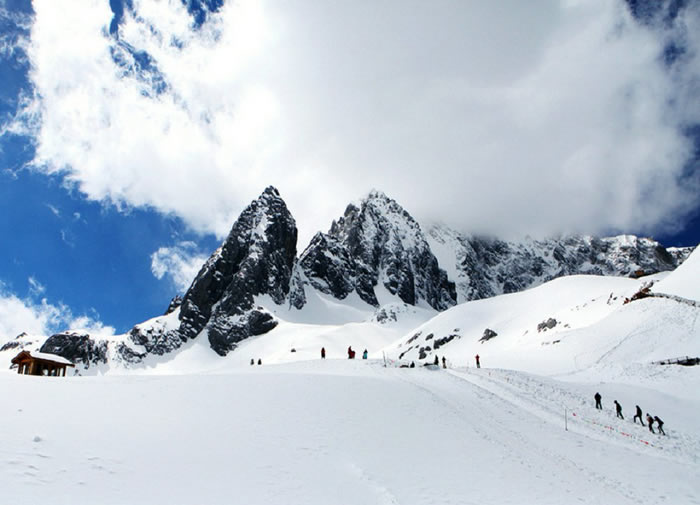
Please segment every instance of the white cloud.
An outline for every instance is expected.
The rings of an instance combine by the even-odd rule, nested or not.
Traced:
[[[61,216],[60,210],[56,207],[54,205],[50,204],[47,203],[46,206],[54,215],[54,216],[59,217]]]
[[[10,340],[24,332],[34,336],[47,336],[53,333],[70,329],[83,329],[94,335],[114,335],[115,329],[100,322],[97,315],[90,316],[86,315],[75,316],[69,307],[62,303],[52,304],[45,298],[38,298],[44,292],[44,288],[35,278],[31,277],[27,280],[30,285],[30,295],[26,298],[21,298],[10,292],[6,286],[0,281],[0,344]]]
[[[26,14],[8,9],[5,1],[0,1],[0,19],[3,23],[17,28],[19,30],[3,30],[0,34],[0,59],[8,59],[16,58],[21,62],[25,62],[25,56],[29,41],[25,34],[31,27],[31,16]]]
[[[315,2],[281,3],[251,0],[229,2],[198,31],[180,2],[133,2],[138,16],[127,15],[119,33],[122,41],[150,54],[167,84],[166,92],[155,93],[153,74],[128,72],[114,63],[110,50],[120,50],[106,33],[112,16],[106,1],[92,0],[72,5],[51,0],[37,0],[29,54],[35,93],[21,117],[37,136],[37,164],[48,173],[61,172],[89,198],[130,206],[148,206],[180,216],[196,230],[225,234],[240,210],[268,184],[277,185],[298,221],[302,241],[342,212],[347,203],[375,187],[383,190],[419,216],[443,220],[467,230],[537,234],[564,231],[670,231],[698,203],[698,181],[681,180],[682,168],[693,153],[681,129],[700,119],[697,97],[700,6],[689,6],[672,29],[635,24],[621,1],[451,2]],[[667,72],[661,60],[664,45],[670,36],[683,36],[688,49],[683,62]],[[134,67],[139,63],[123,48],[119,54]]]
[[[28,277],[29,288],[29,292],[31,296],[35,297],[39,296],[45,292],[46,290],[45,286],[40,283],[37,279],[33,277]]]
[[[173,284],[179,292],[184,293],[189,287],[202,266],[208,257],[208,256],[198,252],[194,243],[190,242],[182,242],[176,246],[170,247],[162,247],[151,255],[151,270],[154,276],[158,279],[168,276]]]

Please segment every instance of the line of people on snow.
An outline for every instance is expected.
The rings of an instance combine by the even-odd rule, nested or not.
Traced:
[[[657,423],[658,434],[666,435],[663,429],[664,422],[657,416],[652,416],[647,412],[646,417],[647,425],[645,425],[642,417],[643,413],[639,405],[636,405],[636,410],[634,418],[634,423],[636,424],[638,418],[641,426],[648,426],[650,432],[656,433],[653,428],[654,423]],[[624,417],[622,413],[622,408],[620,404],[616,399],[614,402],[616,413],[616,417],[624,420]],[[594,396],[596,409],[603,410],[602,403],[601,404],[602,397],[598,391]]]

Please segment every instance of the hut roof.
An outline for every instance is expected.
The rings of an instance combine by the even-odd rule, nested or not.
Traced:
[[[58,364],[70,366],[75,366],[67,359],[57,355],[48,353],[44,353],[37,351],[32,351],[22,350],[16,357],[12,359],[12,363],[16,363],[25,357],[29,357],[40,360],[46,361],[50,361]]]

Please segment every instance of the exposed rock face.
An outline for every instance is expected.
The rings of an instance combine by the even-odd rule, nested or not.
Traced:
[[[206,328],[211,347],[222,356],[236,347],[236,343],[247,337],[267,332],[276,325],[273,316],[263,309],[254,307],[254,296],[267,294],[277,304],[282,304],[287,300],[296,252],[297,230],[295,222],[276,189],[269,186],[259,198],[249,205],[234,224],[226,240],[204,265],[184,297],[180,309],[180,326],[178,332],[187,339],[193,338]]]
[[[4,345],[0,346],[0,352],[8,351],[13,350],[19,351],[27,348],[29,349],[38,347],[38,339],[30,336],[25,332],[20,333],[22,334],[17,335],[14,339],[7,342]]]
[[[104,340],[97,341],[93,339],[87,334],[83,334],[72,332],[66,332],[51,335],[41,347],[39,351],[45,353],[55,354],[65,358],[76,364],[81,364],[86,368],[95,365],[106,363],[108,358],[108,342]]]
[[[440,259],[442,267],[446,269],[457,285],[458,302],[486,298],[500,294],[518,292],[564,275],[585,274],[616,276],[630,276],[642,271],[645,275],[674,269],[692,252],[691,248],[667,250],[657,242],[650,239],[625,235],[607,238],[597,238],[586,236],[571,236],[553,239],[537,240],[528,239],[521,242],[509,242],[498,239],[463,235],[446,227],[436,226],[429,229],[428,238],[432,248]]]
[[[537,331],[540,332],[549,330],[554,328],[558,323],[557,319],[552,318],[548,318],[547,320],[542,322],[537,325]]]
[[[445,272],[441,270],[417,222],[398,203],[379,192],[372,192],[359,206],[349,205],[341,218],[334,221],[328,234],[318,233],[301,256],[299,263],[312,287],[341,300],[354,291],[367,303],[374,306],[380,305],[374,289],[382,285],[392,295],[398,296],[405,304],[417,305],[422,302],[438,310],[443,310],[457,303],[454,284],[449,281]]]
[[[173,312],[178,308],[181,306],[183,300],[181,296],[179,295],[175,295],[177,296],[173,297],[164,315],[167,315]]]
[[[486,328],[484,331],[483,335],[480,339],[480,342],[485,342],[497,336],[499,334],[493,330]]]
[[[133,345],[122,344],[118,348],[118,353],[126,362],[131,363],[137,362],[148,354],[163,355],[177,349],[188,339],[177,330],[178,325],[174,319],[179,313],[177,307],[174,311],[165,315],[134,326],[129,332],[129,340]]]
[[[13,340],[7,342],[3,345],[0,348],[0,352],[2,352],[14,349],[23,349],[23,344],[19,341]]]

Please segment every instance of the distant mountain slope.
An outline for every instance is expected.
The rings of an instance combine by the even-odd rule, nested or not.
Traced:
[[[542,374],[569,373],[600,365],[643,363],[684,355],[696,355],[700,346],[700,307],[665,298],[646,298],[628,303],[624,301],[655,279],[634,279],[597,276],[569,276],[556,279],[538,287],[520,292],[464,303],[441,313],[409,333],[385,350],[392,358],[406,361],[429,362],[444,356],[454,365],[475,366],[475,355],[480,354],[482,366],[523,370]]]
[[[507,293],[515,293],[565,275],[587,274],[611,276],[637,276],[673,270],[690,254],[691,248],[668,250],[654,240],[627,235],[607,238],[598,238],[587,236],[572,236],[539,240],[527,239],[517,242],[510,242],[493,238],[465,235],[443,226],[433,226],[428,231],[427,236],[431,247],[457,287],[458,301],[476,300]]]

